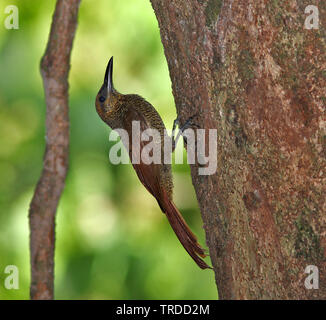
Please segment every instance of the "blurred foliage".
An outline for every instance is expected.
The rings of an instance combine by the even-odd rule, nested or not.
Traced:
[[[123,93],[138,93],[155,105],[169,129],[176,115],[167,66],[160,40],[156,18],[148,0],[118,1],[100,0],[96,1],[82,0],[80,9],[79,22],[72,55],[70,79],[70,99],[71,139],[70,168],[65,189],[57,214],[55,273],[55,297],[61,299],[215,299],[217,295],[213,272],[200,270],[182,248],[156,202],[140,183],[130,165],[111,165],[108,158],[110,144],[108,138],[109,129],[99,118],[95,111],[94,100],[103,78],[108,59],[113,55],[115,59],[114,80],[116,88]],[[0,4],[0,144],[0,299],[28,299],[30,278],[29,251],[28,208],[35,185],[40,175],[45,142],[45,109],[39,63],[46,46],[55,1],[2,0]],[[201,220],[187,165],[174,165],[175,201],[191,226],[198,235],[201,243],[205,243]],[[19,30],[8,30],[4,27],[5,7],[13,3],[19,7]],[[5,265],[17,265],[19,269],[19,290],[8,290],[4,289]]]

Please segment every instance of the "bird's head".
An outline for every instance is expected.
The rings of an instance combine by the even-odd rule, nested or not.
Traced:
[[[112,79],[113,65],[113,58],[112,56],[108,63],[105,74],[104,81],[96,97],[95,103],[97,112],[104,121],[114,112],[117,105],[119,101],[120,95],[114,88]]]

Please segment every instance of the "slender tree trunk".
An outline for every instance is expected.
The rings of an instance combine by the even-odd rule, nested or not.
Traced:
[[[192,177],[201,211],[220,299],[326,299],[326,293],[326,133],[326,118],[325,114],[326,94],[326,31],[326,1],[205,0],[177,1],[151,0],[158,22],[169,68],[178,116],[184,121],[198,111],[199,115],[197,122],[201,128],[214,128],[218,130],[217,153],[218,168],[215,175],[198,176],[198,165],[191,166]],[[306,16],[305,7],[312,4],[316,5],[319,10],[319,28],[308,30],[304,28]],[[315,265],[319,271],[319,289],[307,289],[304,283],[308,275],[304,272],[308,265]]]
[[[35,191],[29,210],[31,263],[31,286],[30,291],[31,299],[53,299],[54,267],[55,225],[55,216],[57,207],[65,182],[68,166],[69,132],[68,101],[68,76],[70,65],[70,56],[77,23],[78,8],[80,0],[58,0],[53,18],[48,44],[41,62],[41,71],[44,87],[47,110],[46,117],[46,147],[42,174]]]

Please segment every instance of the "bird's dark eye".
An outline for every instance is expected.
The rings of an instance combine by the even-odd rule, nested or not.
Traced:
[[[102,104],[106,99],[104,98],[106,97],[101,96],[100,95],[99,100]]]

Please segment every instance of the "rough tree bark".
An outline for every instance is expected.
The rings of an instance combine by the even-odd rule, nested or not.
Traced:
[[[218,132],[217,150],[218,154],[218,169],[216,174],[209,176],[198,176],[197,165],[191,166],[192,178],[201,211],[220,299],[326,299],[326,267],[325,263],[326,247],[326,121],[325,113],[326,95],[326,48],[325,41],[326,1],[209,0],[173,1],[151,0],[159,24],[161,36],[169,68],[178,115],[184,120],[199,111],[200,116],[197,121],[201,128],[216,128]],[[319,10],[319,30],[304,30],[305,6],[315,4]],[[319,290],[309,290],[304,287],[305,269],[309,264],[319,267]]]
[[[57,0],[49,38],[46,50],[41,62],[41,72],[43,80],[47,110],[46,115],[46,147],[42,173],[31,202],[29,213],[31,266],[31,284],[30,291],[31,299],[53,299],[54,264],[55,228],[55,216],[57,207],[65,182],[68,166],[69,132],[68,99],[68,76],[70,65],[70,56],[77,23],[77,17],[80,0]]]

